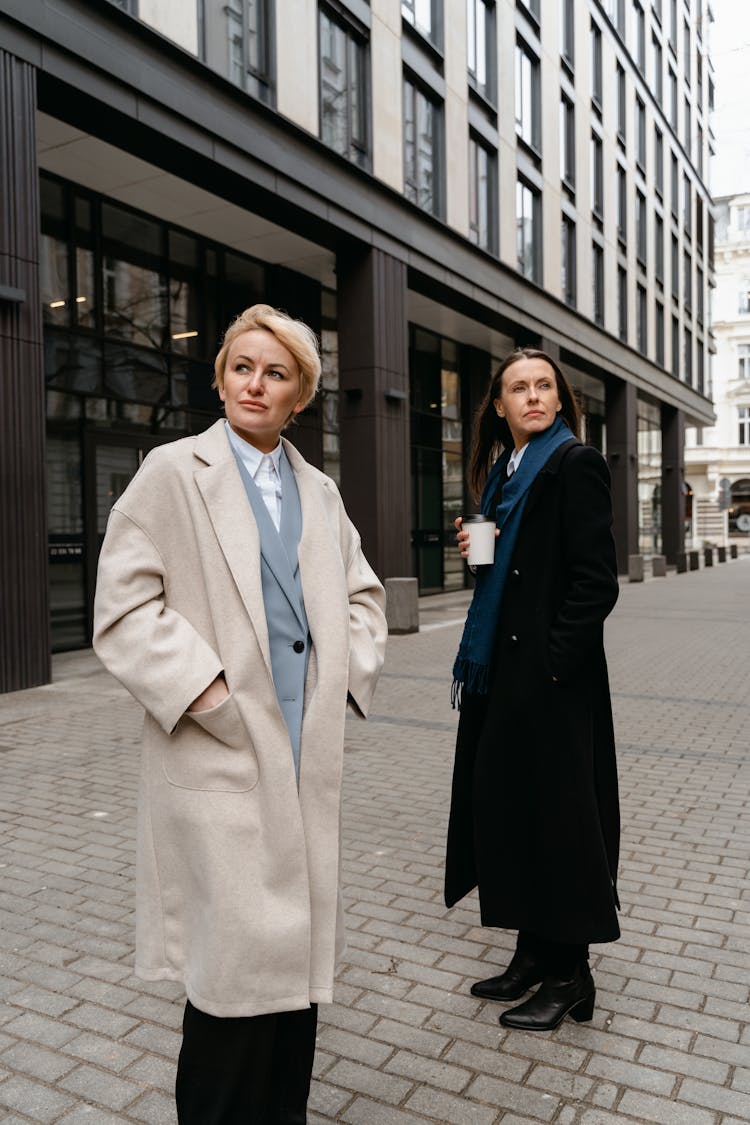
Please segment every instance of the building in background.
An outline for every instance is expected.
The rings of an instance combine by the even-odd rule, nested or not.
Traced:
[[[712,280],[712,223],[706,182],[713,80],[707,40],[708,0],[294,0],[0,0],[0,405],[2,412],[0,550],[0,691],[45,681],[51,650],[88,644],[97,553],[109,509],[151,446],[207,427],[217,415],[209,365],[228,319],[258,298],[285,307],[322,334],[324,389],[292,434],[306,456],[335,477],[380,577],[416,575],[423,592],[455,588],[465,581],[451,544],[452,519],[470,506],[464,475],[470,422],[494,364],[515,344],[539,345],[562,361],[580,395],[587,440],[605,450],[612,472],[618,559],[625,570],[629,553],[661,551],[673,558],[684,544],[684,429],[713,422],[707,391],[709,332],[706,295]]]
[[[716,288],[713,296],[712,327],[717,343],[713,366],[713,394],[717,422],[710,428],[688,428],[686,447],[686,473],[692,499],[692,517],[689,529],[696,547],[706,544],[725,545],[728,536],[741,541],[750,539],[750,193],[716,199]]]

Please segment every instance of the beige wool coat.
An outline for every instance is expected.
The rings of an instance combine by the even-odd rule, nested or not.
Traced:
[[[100,558],[95,608],[94,648],[102,661],[145,709],[139,800],[137,852],[136,972],[144,978],[181,980],[193,1005],[209,1014],[228,1017],[292,1010],[332,1000],[334,969],[343,934],[339,887],[341,786],[347,694],[366,716],[383,659],[386,636],[383,589],[366,561],[335,484],[283,441],[298,486],[303,523],[298,562],[312,643],[302,724],[300,781],[297,789],[290,741],[274,689],[261,583],[258,530],[221,420],[204,433],[153,449],[111,513]],[[187,707],[223,669],[230,696],[211,711],[188,714]]]

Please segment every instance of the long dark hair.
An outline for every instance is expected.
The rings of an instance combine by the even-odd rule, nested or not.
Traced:
[[[541,350],[521,346],[513,350],[502,362],[493,376],[475,417],[472,434],[469,468],[469,480],[474,497],[478,500],[490,469],[500,450],[514,445],[507,419],[498,416],[493,402],[500,397],[503,373],[520,359],[539,359],[547,363],[555,373],[558,394],[562,406],[561,413],[574,436],[578,437],[580,429],[580,411],[570,384],[555,360]]]

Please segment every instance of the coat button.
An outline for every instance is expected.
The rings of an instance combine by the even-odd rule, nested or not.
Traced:
[[[292,647],[295,653],[301,653],[305,650],[305,645],[302,640],[298,640],[293,643]]]
[[[511,572],[511,578],[516,582],[520,580],[520,571],[517,569],[513,569]]]
[[[513,633],[510,637],[510,640],[511,644],[516,645],[519,643],[519,639],[517,635]]]

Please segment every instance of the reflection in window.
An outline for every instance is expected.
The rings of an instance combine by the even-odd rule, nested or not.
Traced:
[[[516,186],[516,208],[517,254],[518,269],[524,276],[537,283],[541,283],[541,206],[539,193],[535,191],[524,181],[519,179]]]
[[[527,144],[536,150],[540,150],[541,138],[540,111],[540,81],[539,62],[522,42],[516,44],[515,61],[515,106],[517,135]]]
[[[435,43],[437,40],[437,32],[434,8],[434,0],[401,0],[401,9],[402,17],[421,34]]]
[[[470,136],[469,143],[469,225],[471,241],[482,248],[492,252],[496,251],[496,154],[492,152],[474,136]]]
[[[591,92],[592,98],[600,109],[602,105],[602,94],[603,88],[602,73],[602,35],[600,27],[592,20],[590,29],[591,67]]]
[[[745,446],[750,445],[750,407],[745,406],[738,408],[738,443]]]
[[[126,340],[154,348],[164,348],[167,323],[167,291],[166,278],[161,270],[162,232],[158,223],[105,203],[102,207],[103,253],[102,269],[105,331]]]
[[[561,180],[572,190],[575,186],[575,112],[573,103],[563,96],[560,102],[560,170]]]
[[[561,291],[566,304],[572,307],[576,307],[577,294],[576,271],[576,228],[574,220],[563,214],[561,226]]]
[[[368,163],[366,72],[366,48],[364,42],[349,29],[343,26],[325,11],[320,11],[320,23],[321,139],[337,152],[362,166]]]
[[[602,218],[603,214],[603,146],[602,139],[596,134],[592,132],[590,153],[591,169],[591,198],[592,210],[598,218]]]
[[[604,254],[602,246],[593,242],[592,251],[593,317],[595,324],[604,325]]]
[[[272,101],[273,90],[271,56],[272,0],[229,0],[222,9],[226,17],[226,25],[228,60],[228,76],[232,82],[252,95],[268,103]]]
[[[424,95],[412,82],[405,78],[403,91],[404,99],[404,195],[424,210],[436,215],[441,214],[440,181],[440,108]]]
[[[495,37],[494,4],[486,0],[467,0],[467,67],[470,83],[482,96],[494,102],[495,98],[495,62],[494,49]]]

